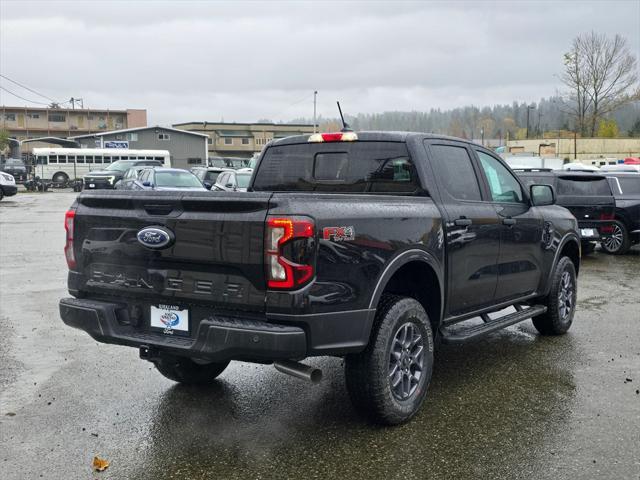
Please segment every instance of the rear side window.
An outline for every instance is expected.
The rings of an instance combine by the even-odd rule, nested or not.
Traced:
[[[611,190],[607,181],[605,178],[597,179],[581,178],[576,177],[572,178],[560,178],[558,181],[558,195],[571,196],[611,196],[612,194]]]
[[[620,188],[622,195],[640,195],[640,175],[633,174],[633,176],[627,177],[614,177],[614,181],[616,178]],[[612,185],[612,189],[616,194],[618,189],[614,189]]]
[[[333,193],[374,193],[410,195],[421,190],[416,170],[410,158],[405,144],[397,142],[342,142],[340,143],[329,143],[275,146],[267,150],[257,170],[253,187],[254,191],[313,191]]]
[[[476,174],[473,168],[471,159],[466,148],[449,145],[431,145],[430,148],[434,155],[433,164],[437,176],[437,180],[445,189],[448,194],[452,197],[459,200],[468,200],[477,201],[481,200],[481,194]]]

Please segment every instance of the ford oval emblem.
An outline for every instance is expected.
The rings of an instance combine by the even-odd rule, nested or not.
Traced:
[[[145,247],[153,249],[160,249],[167,248],[172,245],[175,239],[173,232],[163,227],[145,227],[137,233],[137,240]]]

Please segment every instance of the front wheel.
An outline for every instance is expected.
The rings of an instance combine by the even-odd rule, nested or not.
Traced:
[[[560,335],[566,333],[571,326],[575,312],[575,308],[577,297],[577,292],[576,271],[573,263],[569,257],[562,257],[558,262],[552,275],[550,292],[541,303],[547,306],[547,310],[544,314],[534,317],[532,320],[535,327],[542,335]]]
[[[226,368],[229,364],[229,361],[217,363],[198,363],[190,358],[164,355],[154,361],[157,370],[164,376],[169,379],[179,383],[195,385],[205,385],[209,384],[219,376]]]
[[[363,352],[345,356],[345,375],[347,388],[352,402],[357,409],[379,424],[394,425],[403,423],[415,415],[423,403],[432,376],[434,343],[429,317],[420,303],[412,298],[384,295],[378,308],[370,342]]]
[[[601,242],[601,246],[604,252],[616,255],[621,255],[626,253],[631,247],[631,241],[628,230],[624,224],[616,221],[613,225],[613,230],[612,234]]]

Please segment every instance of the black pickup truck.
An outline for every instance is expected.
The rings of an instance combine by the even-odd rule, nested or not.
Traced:
[[[141,358],[150,360],[165,377],[184,383],[210,383],[233,360],[274,364],[278,370],[313,381],[320,379],[321,371],[298,362],[310,356],[344,356],[346,382],[353,404],[377,422],[396,425],[415,415],[423,401],[431,378],[434,347],[442,342],[464,343],[529,318],[542,335],[564,334],[573,322],[581,248],[576,219],[564,208],[557,206],[551,185],[532,185],[527,189],[498,156],[479,146],[459,139],[414,133],[348,132],[288,137],[270,143],[261,155],[248,192],[83,192],[65,216],[69,298],[60,300],[60,314],[65,324],[84,330],[98,341],[139,348]]]

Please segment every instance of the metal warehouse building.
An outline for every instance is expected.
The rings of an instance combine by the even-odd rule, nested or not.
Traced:
[[[207,164],[208,135],[204,134],[166,127],[152,126],[104,132],[70,137],[78,143],[81,148],[122,148],[152,150],[169,150],[171,157],[171,165],[177,168],[190,168],[194,166]]]

